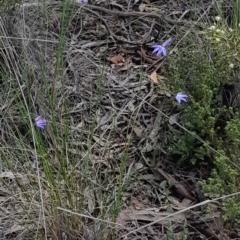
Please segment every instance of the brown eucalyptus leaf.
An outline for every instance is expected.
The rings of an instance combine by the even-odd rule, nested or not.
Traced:
[[[158,170],[161,174],[163,176],[170,182],[171,182],[177,193],[184,197],[189,199],[193,201],[197,200],[191,195],[190,191],[187,190],[184,186],[174,179],[171,175],[166,173],[161,169],[159,168]]]
[[[191,195],[190,191],[189,191],[180,183],[175,183],[172,185],[174,185],[176,192],[182,196],[191,200],[193,201],[197,200]]]
[[[158,85],[159,83],[157,78],[157,74],[155,70],[154,72],[151,73],[150,77],[153,82],[153,83]]]
[[[124,58],[120,55],[115,55],[117,56],[109,57],[106,59],[108,60],[114,64],[118,64],[120,62],[124,62]]]

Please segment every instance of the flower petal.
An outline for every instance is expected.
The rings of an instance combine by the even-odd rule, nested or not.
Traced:
[[[159,44],[156,44],[151,46],[153,48],[160,48],[158,47],[162,45]]]
[[[39,116],[38,115],[35,119],[36,122],[42,119],[41,118],[40,116]]]
[[[160,49],[161,51],[161,46],[159,45],[157,45],[153,51],[152,53],[155,53],[159,51]]]
[[[188,96],[182,93],[180,94],[181,98],[187,98]]]
[[[181,98],[180,100],[179,96],[176,96],[175,98],[178,103],[181,103]]]
[[[188,100],[185,98],[181,98],[181,102],[182,101],[186,102]]]
[[[157,57],[158,56],[163,52],[164,48],[161,46],[160,45],[157,53]]]
[[[152,53],[155,53],[159,51],[159,49],[157,48],[155,48]]]
[[[47,121],[44,119],[42,119],[41,123],[42,125],[46,125]]]
[[[168,55],[167,54],[166,48],[164,47],[163,46],[162,51],[164,56]]]
[[[170,43],[171,39],[171,38],[167,40],[161,45],[164,47],[165,47]]]

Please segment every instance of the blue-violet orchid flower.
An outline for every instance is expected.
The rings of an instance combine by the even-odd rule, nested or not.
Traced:
[[[153,52],[151,53],[156,53],[157,56],[159,56],[162,52],[165,57],[167,54],[166,46],[170,43],[171,39],[169,39],[165,41],[162,45],[158,44],[152,46],[152,48],[154,48]]]
[[[45,125],[46,127],[47,121],[46,120],[39,116],[38,115],[35,119],[36,125],[38,128],[44,129]]]
[[[176,100],[180,105],[181,101],[187,102],[186,101],[188,100],[185,98],[189,97],[181,92],[178,92],[175,97]]]

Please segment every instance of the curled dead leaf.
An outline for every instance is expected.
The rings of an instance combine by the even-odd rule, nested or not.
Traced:
[[[124,62],[124,58],[120,55],[115,55],[117,56],[109,57],[106,59],[114,64],[118,64],[120,62]]]
[[[178,123],[178,119],[179,113],[171,115],[169,119],[169,123],[170,125],[174,125],[174,124]]]
[[[192,197],[192,193],[180,183],[175,183],[174,186],[177,193],[182,196],[190,200],[195,201],[196,199],[193,195]]]
[[[157,77],[157,74],[155,70],[153,73],[151,73],[150,77],[154,84],[159,84]]]
[[[129,69],[130,67],[131,69],[132,64],[130,60],[130,58],[127,58],[124,63],[122,68],[119,69],[118,72],[121,71],[125,71]]]
[[[193,201],[195,201],[196,200],[194,196],[192,196],[191,192],[180,183],[177,181],[176,181],[174,177],[173,177],[169,174],[168,174],[161,169],[159,168],[158,170],[161,175],[165,177],[165,178],[169,183],[170,181],[173,187],[174,187],[176,192],[180,195],[184,197]]]

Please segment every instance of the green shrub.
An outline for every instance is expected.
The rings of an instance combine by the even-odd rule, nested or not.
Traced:
[[[205,195],[212,197],[217,197],[239,191],[239,185],[237,179],[239,178],[240,120],[238,110],[222,104],[222,99],[221,90],[225,84],[233,85],[239,83],[239,79],[233,78],[235,73],[233,69],[237,69],[240,65],[239,53],[240,51],[240,40],[239,29],[231,29],[220,17],[213,20],[214,24],[205,30],[197,33],[200,40],[196,44],[190,36],[180,48],[178,56],[168,56],[169,67],[167,76],[169,87],[173,92],[184,91],[189,97],[187,102],[177,106],[180,113],[179,123],[185,128],[192,132],[192,135],[183,130],[174,132],[172,129],[168,135],[168,155],[177,159],[181,159],[176,163],[181,164],[187,161],[191,164],[209,164],[214,166],[210,177],[206,180],[201,182]],[[240,217],[239,197],[234,197],[223,201],[224,211],[224,221],[236,222]],[[196,135],[204,141],[200,141],[195,138]]]

